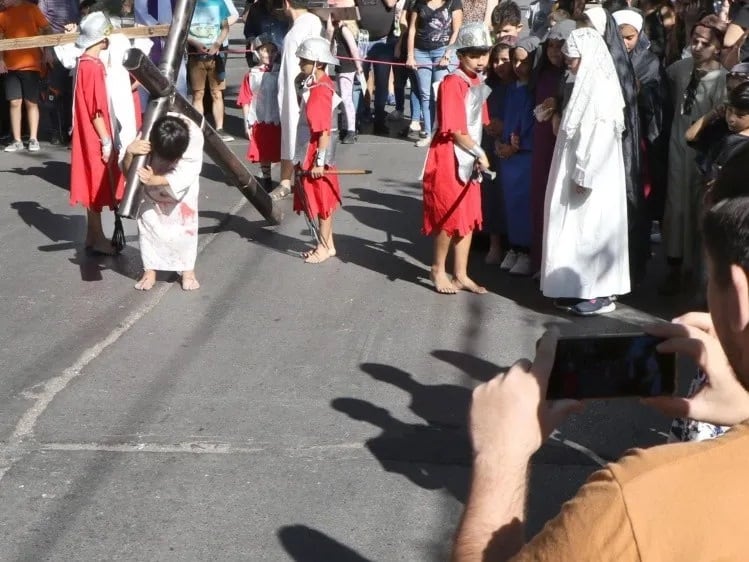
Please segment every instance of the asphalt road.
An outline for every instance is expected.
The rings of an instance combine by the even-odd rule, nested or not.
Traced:
[[[373,168],[373,175],[343,178],[343,209],[334,217],[338,257],[320,265],[305,265],[298,254],[311,243],[303,219],[289,212],[281,226],[271,229],[237,191],[223,184],[221,170],[207,159],[201,181],[199,292],[183,293],[174,277],[164,276],[149,294],[132,290],[140,269],[134,223],[128,221],[129,246],[119,258],[94,259],[83,256],[81,245],[85,225],[82,210],[68,206],[69,152],[44,145],[41,154],[0,154],[0,487],[0,560],[190,560],[415,561],[444,559],[466,494],[470,458],[464,425],[471,388],[534,350],[534,342],[551,321],[574,333],[628,330],[652,312],[662,316],[679,310],[678,303],[656,300],[649,285],[611,316],[577,321],[550,307],[531,280],[510,278],[473,256],[473,274],[490,288],[489,295],[438,296],[427,283],[431,243],[420,234],[420,187],[416,180],[425,152],[404,141],[362,135],[359,144],[339,147],[341,166]],[[663,443],[667,421],[632,401],[597,402],[567,423],[533,461],[528,531],[535,533],[596,467],[631,447]],[[241,58],[230,63],[230,83],[237,84],[243,70]],[[226,127],[239,134],[242,120],[233,106]],[[230,145],[242,156],[247,145],[238,140]],[[227,92],[227,105],[234,106],[235,87]]]

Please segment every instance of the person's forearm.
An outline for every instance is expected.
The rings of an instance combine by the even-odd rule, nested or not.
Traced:
[[[329,145],[330,139],[330,132],[326,131],[321,133],[318,144],[318,152],[322,151],[326,151]]]
[[[528,462],[511,462],[498,455],[485,459],[479,455],[475,458],[470,492],[456,537],[451,562],[502,562],[514,556],[524,545],[524,531]]]
[[[216,41],[216,42],[219,46],[223,45],[223,44],[227,38],[228,38],[230,29],[228,23],[225,19],[224,25],[223,25],[220,33]]]
[[[127,175],[132,164],[133,158],[133,154],[129,152],[126,151],[122,163],[123,172],[126,176]]]
[[[481,144],[474,139],[469,135],[459,132],[453,132],[452,134],[453,142],[461,148],[468,152],[472,152],[476,148],[481,148]]]
[[[414,22],[409,27],[407,41],[407,56],[410,58],[414,58],[415,54],[414,55],[415,47],[415,36],[416,32]]]
[[[105,121],[101,115],[97,115],[92,121],[95,130],[101,141],[109,140],[111,143],[111,137],[107,129]]]
[[[450,51],[452,46],[454,45],[457,38],[458,33],[462,24],[463,16],[461,10],[457,10],[454,12],[453,19],[452,32],[449,39],[448,48],[448,52]]]

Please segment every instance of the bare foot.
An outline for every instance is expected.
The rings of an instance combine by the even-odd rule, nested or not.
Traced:
[[[315,249],[307,251],[301,252],[301,257],[305,258],[309,258],[312,255],[317,252],[318,245]],[[333,248],[328,248],[327,252],[329,257],[333,257],[337,254],[336,250],[333,246]]]
[[[155,271],[151,270],[146,270],[139,281],[134,285],[134,288],[141,291],[147,291],[153,288],[155,284],[156,280],[156,275]]]
[[[335,250],[330,250],[325,247],[320,245],[311,253],[305,258],[305,263],[321,263],[334,256],[335,254]]]
[[[466,276],[461,278],[456,277],[452,283],[456,290],[465,290],[477,294],[483,294],[487,293],[486,288],[477,284],[471,279]]]
[[[181,280],[181,286],[183,290],[188,291],[193,291],[199,289],[200,285],[193,272],[183,272]]]
[[[430,278],[434,284],[436,291],[441,294],[456,294],[458,291],[448,276],[445,272],[435,273],[437,272],[431,271]]]
[[[501,265],[502,259],[501,250],[497,249],[491,249],[486,255],[484,259],[484,263],[488,265]]]

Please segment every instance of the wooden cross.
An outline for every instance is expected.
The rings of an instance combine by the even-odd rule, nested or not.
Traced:
[[[224,172],[228,181],[244,195],[270,224],[279,224],[284,215],[279,207],[259,184],[243,163],[225,144],[214,129],[204,118],[176,89],[174,84],[184,53],[190,24],[197,0],[177,0],[173,10],[173,16],[163,51],[159,69],[141,50],[132,49],[127,52],[123,65],[143,86],[152,96],[144,115],[141,132],[143,138],[148,139],[156,121],[168,111],[178,112],[193,120],[203,131],[205,141],[204,150]],[[136,171],[147,164],[149,156],[135,156],[129,170],[123,198],[118,207],[118,214],[123,217],[137,218],[141,187]]]

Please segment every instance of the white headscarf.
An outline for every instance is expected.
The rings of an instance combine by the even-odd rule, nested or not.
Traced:
[[[629,9],[615,11],[612,15],[618,26],[629,25],[635,29],[639,35],[643,26],[643,17],[636,11]]]
[[[623,110],[625,105],[617,73],[611,56],[603,39],[596,30],[589,28],[580,28],[571,32],[562,49],[564,54],[572,58],[580,58],[580,65],[575,80],[572,94],[563,114],[560,126],[569,138],[575,134],[583,118],[614,122],[617,131],[621,133],[625,129]]]
[[[594,6],[594,7],[587,9],[584,13],[588,18],[591,22],[593,26],[599,33],[601,35],[605,34],[607,19],[607,14],[604,8],[600,6]]]

